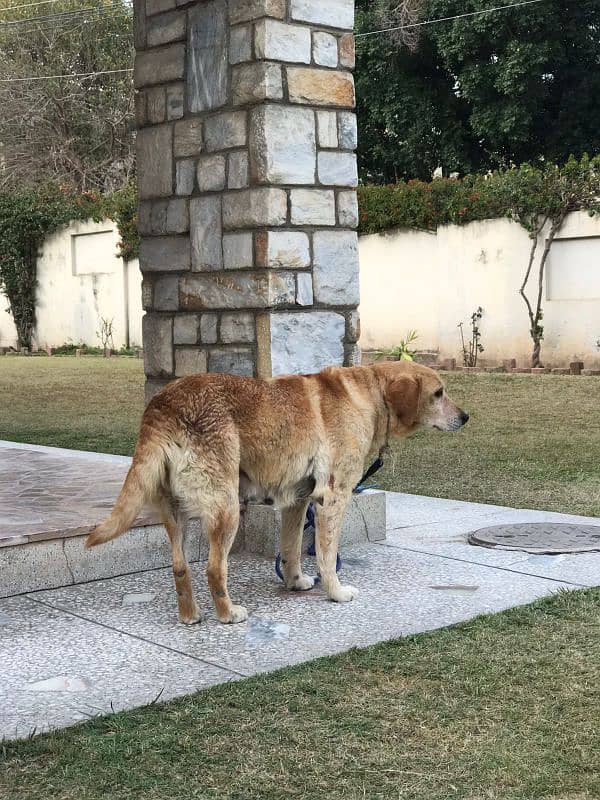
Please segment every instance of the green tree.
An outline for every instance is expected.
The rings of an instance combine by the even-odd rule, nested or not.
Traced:
[[[107,192],[118,189],[130,179],[134,168],[132,117],[133,93],[131,72],[106,72],[113,70],[130,70],[133,59],[132,12],[126,0],[57,0],[49,4],[31,6],[14,0],[0,0],[0,109],[0,190],[42,185],[51,179],[72,190],[100,189]],[[80,73],[105,73],[84,77]]]
[[[586,152],[600,152],[600,106],[596,101],[600,88],[600,4],[595,0],[545,0],[539,3],[422,27],[413,51],[387,33],[358,39],[358,105],[361,129],[360,160],[362,179],[388,181],[396,177],[428,177],[436,167],[463,173],[544,158],[563,163],[573,153],[578,159]],[[424,20],[489,9],[497,4],[490,0],[426,0],[420,16]],[[367,0],[358,0],[357,32],[381,28],[381,16]],[[390,22],[394,23],[395,0],[389,0]]]

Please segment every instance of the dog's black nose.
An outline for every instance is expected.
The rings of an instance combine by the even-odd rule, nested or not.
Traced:
[[[469,415],[466,411],[461,411],[460,418],[462,426],[463,425],[467,423],[469,419]]]

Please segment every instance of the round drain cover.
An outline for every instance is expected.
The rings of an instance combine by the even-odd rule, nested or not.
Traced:
[[[522,551],[537,554],[549,554],[578,553],[592,551],[600,551],[600,526],[542,522],[544,523],[527,523],[495,526],[481,529],[469,534],[468,539],[471,544],[491,548]]]

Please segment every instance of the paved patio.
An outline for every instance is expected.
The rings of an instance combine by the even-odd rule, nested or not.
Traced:
[[[187,694],[211,685],[416,632],[442,627],[485,613],[494,612],[566,589],[600,585],[600,553],[550,557],[477,548],[466,543],[468,533],[486,525],[543,520],[600,523],[596,519],[400,494],[387,493],[387,540],[344,548],[342,580],[359,587],[360,597],[347,606],[330,603],[318,589],[304,594],[286,593],[275,575],[271,559],[236,553],[231,560],[231,593],[234,600],[246,604],[251,616],[246,624],[221,626],[214,617],[200,562],[193,566],[197,595],[208,616],[202,624],[189,628],[178,624],[171,570],[162,568],[55,589],[25,593],[0,600],[0,737],[21,737],[50,728],[66,726],[96,715]],[[54,504],[60,485],[35,496]],[[26,482],[19,484],[24,514],[29,514]],[[5,498],[14,494],[9,481],[4,481]],[[77,489],[81,497],[88,497],[85,480]],[[101,479],[120,481],[114,471]],[[13,536],[21,522],[12,526]]]

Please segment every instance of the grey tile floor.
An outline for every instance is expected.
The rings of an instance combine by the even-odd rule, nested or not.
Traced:
[[[551,557],[476,548],[467,543],[467,533],[487,525],[530,520],[583,521],[600,524],[599,520],[408,495],[388,493],[388,540],[344,549],[342,580],[360,588],[358,600],[345,606],[330,603],[318,589],[306,594],[286,593],[275,575],[271,561],[240,554],[231,558],[231,597],[249,607],[249,622],[234,626],[219,625],[212,610],[200,563],[194,568],[196,592],[207,617],[202,624],[189,628],[178,624],[170,569],[160,569],[53,590],[25,594],[0,601],[0,737],[23,737],[32,732],[73,724],[94,715],[184,695],[218,683],[425,630],[447,626],[483,613],[495,612],[567,589],[600,585],[600,553]]]

